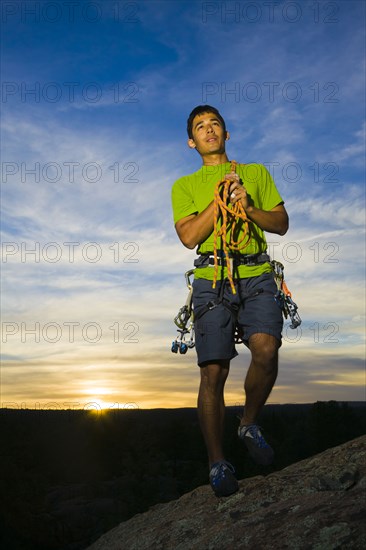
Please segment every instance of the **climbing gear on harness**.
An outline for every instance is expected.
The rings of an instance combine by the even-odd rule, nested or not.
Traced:
[[[274,276],[277,287],[277,291],[274,297],[277,304],[282,310],[285,320],[289,316],[291,320],[290,328],[294,329],[298,327],[302,322],[300,317],[297,311],[298,307],[292,299],[292,295],[288,288],[284,279],[284,266],[280,262],[273,260],[271,263],[274,272]]]
[[[215,288],[218,276],[218,240],[221,236],[222,246],[226,261],[228,277],[233,294],[237,293],[233,281],[233,263],[230,259],[228,247],[232,251],[240,251],[247,247],[251,239],[249,225],[250,221],[240,201],[233,206],[228,199],[229,188],[233,182],[229,178],[218,182],[216,185],[214,193],[214,275],[212,288]],[[238,221],[242,219],[243,225],[242,229],[243,234],[240,240],[235,240],[235,231]],[[236,161],[231,161],[231,172],[236,172]],[[221,228],[218,230],[218,221],[221,213],[222,220]],[[228,244],[227,240],[227,235],[230,231],[230,240]]]
[[[254,266],[262,264],[270,261],[269,255],[265,253],[259,253],[255,254],[247,255],[242,254],[236,255],[229,255],[229,259],[233,261],[233,266],[241,265]],[[197,268],[206,267],[215,263],[214,257],[211,252],[204,253],[206,254],[201,254],[198,258],[194,260],[194,266]],[[227,260],[222,256],[217,258],[218,266],[226,266]]]
[[[185,305],[181,307],[178,313],[174,319],[174,324],[178,327],[177,331],[179,334],[172,343],[171,350],[174,353],[180,352],[181,354],[185,354],[189,348],[195,347],[194,336],[193,310],[192,303],[193,287],[189,277],[194,273],[193,269],[186,272],[185,275],[186,283],[189,290],[188,296]],[[185,339],[189,336],[189,340]]]

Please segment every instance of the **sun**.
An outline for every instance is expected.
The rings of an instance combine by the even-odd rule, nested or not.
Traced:
[[[108,388],[100,386],[91,386],[86,388],[81,391],[84,397],[83,409],[86,410],[97,413],[105,410],[111,408],[111,403],[109,403],[105,400],[112,392]],[[112,406],[113,409],[113,403]]]

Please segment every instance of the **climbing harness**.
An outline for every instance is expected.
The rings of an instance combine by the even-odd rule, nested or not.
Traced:
[[[193,268],[185,273],[186,284],[189,290],[188,296],[185,305],[181,307],[178,313],[174,319],[174,323],[178,327],[177,331],[179,334],[172,343],[171,350],[174,353],[178,353],[178,349],[181,354],[185,354],[189,348],[193,348],[195,346],[194,337],[194,331],[193,312],[192,301],[193,287],[189,277],[194,273]]]
[[[283,314],[285,318],[290,317],[291,321],[290,328],[295,329],[300,325],[302,321],[298,313],[298,307],[292,299],[292,295],[288,288],[284,279],[284,268],[283,264],[274,260],[270,262],[274,272],[274,276],[277,287],[277,291],[274,297],[277,304],[282,310]]]
[[[222,246],[224,253],[230,286],[233,294],[237,294],[233,280],[233,263],[230,257],[229,251],[237,252],[247,247],[251,239],[249,223],[251,223],[240,201],[233,205],[228,201],[229,188],[233,182],[229,178],[218,182],[215,188],[214,197],[214,275],[212,288],[215,288],[218,276],[218,269],[219,265],[218,256],[218,241],[221,236]],[[243,234],[240,240],[235,240],[235,230],[240,219],[243,223],[242,230]],[[236,172],[237,161],[231,161],[231,172]],[[221,214],[222,220],[221,229],[218,228],[218,221]],[[227,240],[227,235],[231,236],[229,242]]]
[[[270,256],[266,253],[255,253],[257,254],[244,255],[246,254],[229,255],[229,260],[232,266],[236,267],[240,265],[255,266],[268,262],[270,262]],[[200,255],[194,262],[194,265],[196,268],[212,266],[214,265],[215,259],[211,252],[209,252]],[[227,260],[218,253],[222,251],[218,251],[217,265],[222,266],[227,266]]]
[[[223,279],[220,290],[218,296],[215,300],[211,300],[204,305],[200,306],[196,312],[194,316],[194,320],[197,321],[205,314],[210,311],[222,304],[230,313],[234,317],[235,321],[234,342],[236,344],[244,343],[242,336],[243,336],[241,326],[236,322],[239,311],[239,304],[235,303],[232,303],[224,297],[225,286],[229,279]],[[250,294],[246,296],[247,299],[255,297],[263,292],[263,288],[259,288],[254,291]]]

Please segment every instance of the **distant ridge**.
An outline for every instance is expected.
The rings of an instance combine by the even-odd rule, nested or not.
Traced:
[[[121,413],[125,412],[129,413],[132,411],[154,412],[185,411],[197,413],[197,406],[188,407],[167,407],[145,408],[137,406],[132,408],[101,408],[100,412]],[[49,408],[49,404],[45,404],[46,408],[42,408],[42,404],[36,407],[22,407],[18,406],[4,407],[2,403],[0,406],[0,412],[5,411],[32,412],[82,412],[90,412],[90,410],[82,408]],[[291,402],[286,403],[267,403],[265,407],[266,410],[277,408],[295,407],[300,408],[310,408],[314,406],[314,402],[305,403]],[[335,403],[340,406],[345,405],[352,407],[362,408],[366,408],[366,401],[328,401],[328,403]],[[226,404],[226,409],[233,410],[243,408],[243,405],[238,403],[233,405]],[[324,403],[323,401],[319,401],[316,403]],[[98,412],[98,408],[93,410]]]
[[[138,514],[107,533],[90,546],[87,550],[196,550],[279,549],[283,548],[328,550],[333,549],[366,549],[366,435],[327,450],[313,457],[303,460],[267,476],[257,476],[240,481],[240,491],[233,496],[220,499],[214,496],[209,486],[202,486],[169,503],[159,504],[142,514]]]

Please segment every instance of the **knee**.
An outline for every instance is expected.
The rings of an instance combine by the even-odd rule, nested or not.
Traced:
[[[272,336],[264,334],[260,334],[259,338],[255,338],[254,334],[250,342],[250,348],[252,355],[253,362],[257,365],[261,367],[271,371],[277,369],[279,344],[276,338]]]
[[[214,393],[222,391],[223,388],[228,375],[229,368],[228,365],[218,364],[209,364],[201,367],[201,386],[210,391]]]

